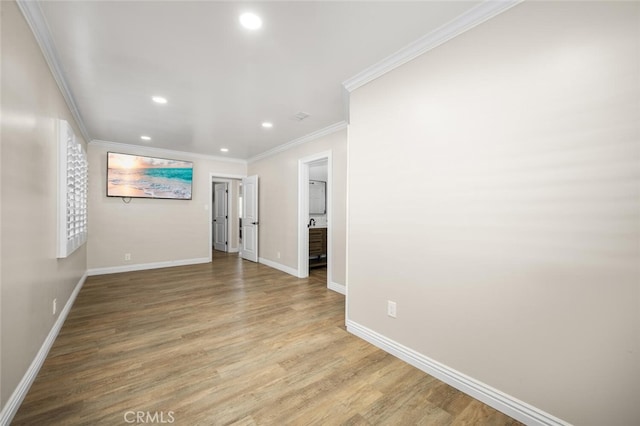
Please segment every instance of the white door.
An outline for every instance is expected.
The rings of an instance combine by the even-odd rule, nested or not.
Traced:
[[[213,225],[214,229],[214,249],[217,250],[226,252],[228,247],[227,240],[227,224],[228,220],[227,201],[227,194],[228,192],[227,183],[216,183],[214,186],[214,221]]]
[[[242,232],[242,257],[247,260],[258,262],[258,228],[259,220],[258,213],[258,176],[254,175],[242,179],[243,197]]]

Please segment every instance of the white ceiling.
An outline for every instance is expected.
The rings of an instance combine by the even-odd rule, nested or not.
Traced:
[[[61,71],[90,139],[132,144],[234,158],[246,159],[347,119],[343,82],[480,3],[459,1],[385,2],[306,1],[253,3],[197,1],[47,1],[40,4]],[[251,11],[263,17],[263,28],[252,33],[239,25],[238,18],[243,11]],[[151,102],[152,95],[162,95],[169,101],[165,106]],[[311,115],[299,122],[293,116],[302,111]],[[267,130],[261,127],[262,121],[271,121],[275,127]],[[151,142],[141,141],[140,135],[151,135]],[[219,152],[225,146],[229,153]]]

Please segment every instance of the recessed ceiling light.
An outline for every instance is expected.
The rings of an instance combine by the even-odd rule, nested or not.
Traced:
[[[242,26],[250,30],[256,30],[262,27],[262,19],[258,16],[252,13],[244,13],[238,18]]]
[[[163,97],[159,96],[153,96],[152,99],[154,102],[162,104],[166,104],[167,103],[167,99]]]
[[[227,152],[230,150],[227,148],[221,148],[220,151],[223,152]]]
[[[262,125],[262,127],[267,128],[272,128],[273,126],[274,125],[270,122],[263,122]]]
[[[139,138],[146,141],[150,141],[151,139],[151,137],[143,135],[144,136],[142,136]]]

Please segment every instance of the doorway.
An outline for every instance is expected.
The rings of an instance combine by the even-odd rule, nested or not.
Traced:
[[[210,226],[209,233],[210,261],[213,260],[214,251],[230,253],[236,253],[240,251],[240,221],[238,208],[240,192],[240,183],[243,176],[219,174],[210,173],[210,189],[209,204],[205,206],[205,210],[209,210],[209,222]]]
[[[305,278],[309,276],[310,271],[309,267],[315,263],[321,267],[326,267],[326,279],[327,287],[331,289],[332,265],[332,238],[331,226],[332,212],[331,208],[332,202],[332,166],[331,151],[326,151],[299,159],[298,187],[298,278]],[[317,244],[326,245],[326,253],[318,252]],[[310,254],[310,235],[313,246]]]
[[[229,182],[214,182],[213,183],[213,221],[212,225],[213,231],[213,249],[224,252],[229,252],[229,237],[232,237],[229,232],[229,206],[231,203],[229,191]]]

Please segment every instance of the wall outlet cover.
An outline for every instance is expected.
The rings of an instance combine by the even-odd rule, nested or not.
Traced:
[[[397,306],[396,302],[392,301],[388,301],[387,312],[387,314],[389,317],[396,318],[397,310]]]

